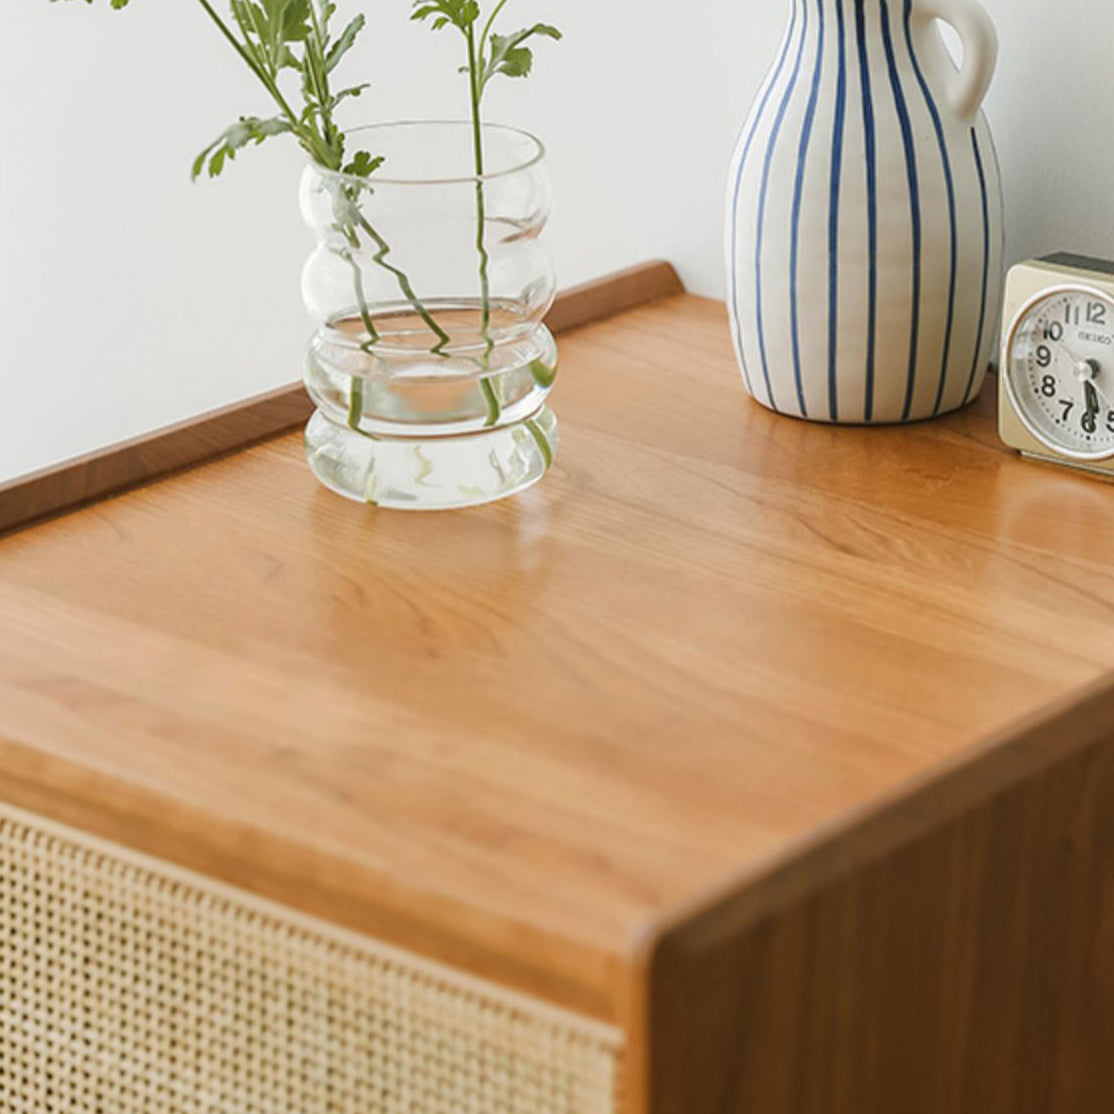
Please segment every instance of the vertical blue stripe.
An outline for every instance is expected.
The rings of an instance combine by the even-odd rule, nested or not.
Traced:
[[[869,290],[865,406],[865,421],[872,422],[876,347],[878,219],[877,206],[877,163],[875,122],[865,25],[865,0],[855,0],[856,14],[856,27],[862,96],[867,186],[868,247],[869,251],[868,272]]]
[[[980,187],[983,224],[983,269],[981,306],[974,358],[964,398],[964,405],[970,403],[982,351],[987,308],[990,244],[990,219],[987,182],[976,127],[971,128],[971,137]]]
[[[741,186],[746,165],[753,142],[772,92],[784,70],[796,26],[797,6],[794,2],[789,27],[773,72],[763,92],[744,144],[732,190],[731,227],[731,313],[735,324],[736,345],[748,390],[753,395],[753,388],[743,349],[743,341],[741,319],[738,309],[739,274],[738,257],[738,223]]]
[[[780,104],[766,149],[759,202],[756,241],[755,261],[757,325],[762,368],[770,406],[777,409],[770,378],[763,317],[762,272],[762,254],[765,212],[773,157],[788,106],[800,74],[808,28],[808,13],[807,0],[800,0],[803,10],[801,38],[793,70],[786,90]]]
[[[906,422],[910,415],[915,395],[918,358],[922,276],[921,271],[922,239],[923,235],[917,161],[911,120],[896,64],[888,1],[882,0],[881,14],[883,39],[888,70],[901,132],[909,187],[912,230],[912,298],[909,353],[906,392],[901,419]]]
[[[945,180],[949,219],[950,243],[950,269],[948,299],[943,354],[940,375],[933,410],[933,416],[940,414],[946,383],[954,328],[958,267],[957,211],[954,178],[945,135],[938,106],[925,77],[915,50],[911,31],[912,0],[905,0],[905,29],[907,46],[914,70],[932,120],[940,152]]]
[[[843,153],[847,89],[845,23],[843,0],[837,1],[838,34],[838,68],[831,165],[829,229],[829,278],[828,375],[829,411],[831,422],[839,421],[839,409],[837,375],[839,289],[839,235]]]
[[[800,219],[807,158],[813,130],[822,75],[825,38],[824,0],[817,0],[818,26],[817,56],[800,141],[793,200],[790,269],[791,325],[795,383],[799,408],[803,417],[809,417],[803,386],[801,363],[798,284],[799,266]]]

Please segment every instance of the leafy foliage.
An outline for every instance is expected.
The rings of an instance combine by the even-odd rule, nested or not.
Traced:
[[[533,26],[506,36],[490,34],[490,56],[480,59],[481,70],[480,77],[481,90],[485,87],[492,78],[500,74],[514,78],[528,77],[533,67],[533,51],[524,43],[536,36],[542,36],[558,41],[562,38],[561,31],[550,25],[538,23]]]
[[[326,56],[326,72],[331,74],[336,68],[345,55],[353,48],[357,39],[366,26],[366,19],[361,13],[351,21],[328,49]]]
[[[335,122],[335,110],[347,98],[359,96],[367,87],[366,83],[333,92],[329,78],[356,43],[367,22],[361,13],[349,22],[335,39],[331,27],[338,6],[330,0],[228,0],[241,37],[239,45],[246,60],[269,89],[291,126],[288,130],[295,134],[311,158],[330,169],[340,169],[344,159],[344,135]],[[279,91],[278,81],[283,70],[293,70],[299,75],[303,106],[297,118]]]
[[[340,171],[357,178],[369,179],[385,161],[362,149],[345,162],[346,136],[334,119],[337,108],[345,100],[362,95],[367,83],[332,90],[331,76],[356,43],[367,23],[360,13],[335,36],[331,25],[338,9],[334,0],[227,0],[231,19],[222,18],[213,5],[219,0],[195,0],[213,24],[263,86],[279,111],[274,117],[242,116],[199,155],[191,168],[194,180],[207,170],[209,177],[216,178],[244,147],[261,144],[276,135],[292,134],[312,160],[329,170]],[[390,247],[360,209],[361,186],[353,182],[330,183],[336,227],[348,246],[339,253],[352,266],[354,291],[370,347],[380,339],[364,294],[362,270],[353,253],[367,244],[376,251],[372,262],[393,275],[403,295],[438,341],[431,351],[442,356],[451,339],[419,300],[406,273],[389,261]],[[292,77],[290,70],[300,78],[301,110],[295,111],[279,83]],[[112,9],[125,8],[130,0],[109,0]]]
[[[227,129],[208,147],[198,156],[193,165],[191,177],[195,180],[201,175],[208,163],[208,177],[215,178],[221,174],[226,162],[235,158],[236,153],[250,143],[260,144],[272,136],[289,133],[292,129],[290,123],[281,116],[265,120],[255,117],[244,117]]]
[[[280,112],[270,119],[244,114],[197,157],[192,170],[194,180],[205,171],[215,179],[245,146],[260,144],[277,135],[292,134],[312,159],[330,170],[340,170],[345,163],[345,135],[334,120],[338,106],[347,99],[360,96],[369,85],[360,84],[333,91],[330,77],[355,45],[366,25],[365,16],[359,13],[335,37],[331,26],[338,7],[333,0],[228,0],[230,20],[223,19],[214,8],[213,0],[196,0],[266,90]],[[302,103],[301,112],[296,112],[279,85],[287,70],[299,75]],[[374,172],[382,162],[363,152],[351,163],[364,178]],[[112,9],[124,9],[130,0],[108,0]]]
[[[368,178],[381,167],[385,160],[382,156],[372,157],[369,152],[361,150],[355,156],[342,170],[345,174],[362,178]]]
[[[510,0],[498,0],[477,37],[476,28],[482,14],[478,0],[412,0],[412,21],[429,23],[434,32],[454,26],[464,37],[467,64],[459,71],[468,75],[476,184],[476,235],[482,303],[481,330],[485,340],[485,366],[496,344],[491,332],[492,307],[489,253],[486,244],[487,204],[484,181],[485,163],[482,111],[483,96],[491,80],[500,74],[510,77],[527,77],[533,69],[533,50],[525,44],[537,36],[560,41],[562,33],[551,25],[539,23],[508,35],[494,34],[494,24]],[[497,421],[502,407],[486,378],[483,387],[489,406],[489,426]]]
[[[312,12],[310,0],[261,0],[257,3],[250,0],[229,0],[232,15],[242,34],[245,47],[259,67],[273,78],[284,68],[298,69],[299,65],[292,48],[294,44],[306,43],[311,37],[310,17]]]
[[[433,30],[439,30],[451,24],[462,31],[467,31],[480,17],[480,9],[475,0],[414,0],[414,11],[411,18],[416,21],[422,21],[433,17]]]
[[[559,41],[563,34],[553,25],[541,23],[504,35],[494,33],[494,23],[510,0],[500,0],[485,23],[477,41],[475,30],[482,13],[477,0],[412,0],[412,21],[428,22],[435,32],[451,25],[462,32],[468,42],[469,62],[461,71],[472,76],[477,94],[481,97],[490,81],[498,75],[516,78],[528,77],[533,68],[533,49],[526,45],[531,39],[541,37]]]

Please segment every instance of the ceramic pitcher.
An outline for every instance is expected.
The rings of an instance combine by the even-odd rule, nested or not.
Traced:
[[[974,0],[792,0],[788,31],[741,134],[730,174],[727,222],[729,305],[736,348],[747,388],[755,399],[779,413],[825,422],[904,422],[929,418],[960,407],[978,395],[993,351],[1003,274],[1002,201],[997,156],[981,107],[997,62],[997,40],[991,20]],[[958,68],[948,51],[938,20],[951,24],[963,42],[963,62]]]

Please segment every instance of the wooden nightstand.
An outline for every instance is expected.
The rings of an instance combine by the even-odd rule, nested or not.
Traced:
[[[0,1112],[207,1114],[1089,1114],[1114,1095],[1114,494],[1101,483],[1023,463],[995,441],[992,390],[971,409],[935,424],[903,429],[831,429],[776,418],[744,397],[720,304],[677,293],[564,335],[558,468],[525,498],[475,511],[419,517],[345,504],[315,485],[293,433],[0,539]],[[4,522],[233,446],[235,414],[210,425],[0,492]],[[297,420],[301,404],[288,392],[244,417],[253,436]],[[639,297],[675,289],[661,268],[638,280]],[[614,308],[631,299],[606,286],[595,293]]]

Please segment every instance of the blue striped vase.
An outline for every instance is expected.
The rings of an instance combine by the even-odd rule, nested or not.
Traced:
[[[928,419],[964,405],[979,393],[993,352],[1003,276],[1002,196],[997,158],[981,105],[994,72],[998,45],[991,20],[974,0],[793,0],[788,32],[740,136],[730,174],[727,225],[729,305],[737,352],[747,388],[757,401],[780,413],[824,422],[891,423]],[[964,43],[964,61],[958,70],[945,45],[938,20],[952,24]]]

